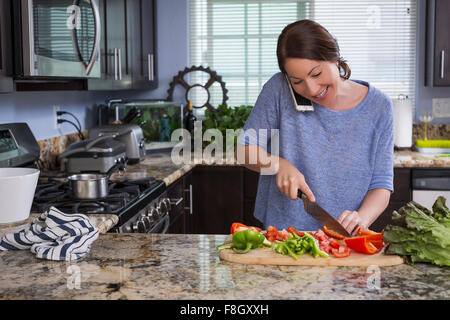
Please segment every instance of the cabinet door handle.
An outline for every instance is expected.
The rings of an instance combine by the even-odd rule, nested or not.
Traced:
[[[113,49],[114,63],[114,80],[118,80],[117,69],[117,63],[118,65],[117,56],[117,48],[115,48]]]
[[[152,54],[148,54],[148,79],[149,81],[153,81],[154,79],[154,55]]]
[[[118,50],[118,62],[119,60],[118,64],[119,80],[122,80],[122,76],[121,61],[121,50],[120,48],[116,49]]]
[[[186,189],[183,191],[188,192],[189,190],[189,200],[190,198],[189,208],[185,207],[185,209],[189,209],[190,211],[191,216],[193,213],[193,191],[192,184],[190,184],[189,187],[189,189]]]
[[[444,74],[445,58],[445,50],[442,50],[441,53],[441,57],[440,74],[440,78],[442,79],[444,78]]]
[[[189,188],[190,190],[190,213],[192,216],[193,212],[193,189],[191,184]]]

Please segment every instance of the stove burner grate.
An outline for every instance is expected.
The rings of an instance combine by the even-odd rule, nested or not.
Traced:
[[[32,207],[32,211],[37,212],[44,212],[52,206],[56,207],[60,210],[67,213],[88,213],[86,214],[99,213],[118,214],[122,211],[132,202],[137,199],[143,194],[150,190],[159,183],[153,178],[147,178],[135,180],[127,180],[119,182],[109,182],[109,193],[107,197],[96,199],[80,199],[74,198],[69,182],[56,180],[50,178],[47,182],[38,184],[36,190]]]

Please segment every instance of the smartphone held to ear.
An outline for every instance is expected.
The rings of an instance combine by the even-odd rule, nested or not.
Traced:
[[[297,111],[305,112],[303,111],[314,111],[314,108],[311,101],[300,95],[296,92],[293,89],[287,75],[285,75],[291,95],[292,97]]]

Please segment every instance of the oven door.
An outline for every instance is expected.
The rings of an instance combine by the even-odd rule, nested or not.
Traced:
[[[96,0],[21,0],[21,11],[23,51],[23,76],[78,78],[100,78],[100,72],[99,51],[101,28],[99,9]]]
[[[168,213],[166,213],[164,217],[159,220],[148,232],[149,233],[157,233],[166,234],[168,231],[170,224],[170,218]]]

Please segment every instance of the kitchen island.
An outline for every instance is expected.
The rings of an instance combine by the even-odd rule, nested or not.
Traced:
[[[118,299],[229,300],[241,300],[340,299],[385,300],[398,299],[450,299],[450,268],[419,263],[412,266],[405,264],[388,267],[330,267],[243,265],[220,260],[215,247],[224,241],[226,235],[124,234],[107,233],[102,235],[94,242],[88,255],[80,261],[62,262],[37,259],[29,250],[0,252],[0,299],[49,299],[114,300]]]

